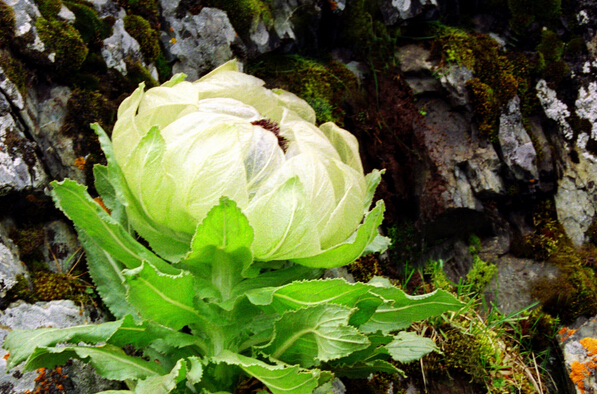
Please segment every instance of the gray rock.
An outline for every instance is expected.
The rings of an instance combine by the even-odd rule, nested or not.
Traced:
[[[123,75],[127,76],[127,71],[125,59],[135,62],[136,61],[143,62],[143,55],[141,52],[139,43],[131,36],[126,31],[124,27],[124,22],[122,18],[119,18],[113,26],[113,35],[103,40],[103,46],[101,50],[102,56],[108,68],[112,68],[118,71]]]
[[[490,261],[497,265],[498,271],[496,277],[492,283],[486,297],[489,301],[495,299],[495,303],[499,311],[506,315],[512,312],[518,311],[531,305],[537,301],[531,295],[533,285],[542,279],[557,280],[558,273],[557,268],[546,263],[539,263],[529,259],[524,259],[516,258],[508,254],[500,257],[495,261]]]
[[[117,19],[122,19],[127,14],[118,3],[112,0],[92,0],[91,2],[98,13],[99,18],[103,18],[107,16],[111,16]]]
[[[474,195],[466,172],[463,168],[468,160],[472,159],[474,154],[474,146],[472,142],[470,125],[466,118],[461,114],[455,111],[444,100],[434,98],[432,99],[424,99],[417,101],[417,105],[427,113],[424,117],[426,126],[421,131],[427,155],[432,163],[428,165],[437,168],[437,172],[444,185],[444,192],[440,195],[444,209],[463,208],[482,211],[482,205]],[[420,191],[421,194],[427,191]]]
[[[27,274],[24,266],[20,261],[19,256],[4,243],[10,240],[0,239],[0,298],[4,298],[8,290],[9,290],[17,284],[17,276]]]
[[[44,327],[64,328],[79,325],[92,323],[89,310],[78,306],[68,299],[60,301],[42,302],[34,304],[28,304],[22,301],[18,301],[12,304],[4,311],[0,313],[0,342],[4,341],[10,330],[17,329],[34,329]],[[12,394],[22,394],[29,389],[32,393],[35,389],[35,379],[38,375],[36,371],[21,372],[23,366],[18,366],[10,371],[6,370],[7,363],[3,356],[8,352],[0,348],[0,384],[3,393]],[[73,366],[69,367],[68,375],[75,377],[72,381],[76,384],[73,393],[93,393],[107,389],[114,389],[119,387],[119,382],[111,382],[97,376],[90,378],[90,367],[74,362]],[[96,388],[88,385],[98,383]]]
[[[0,115],[0,196],[25,191],[41,190],[47,185],[47,177],[39,160],[35,151],[36,146],[25,137],[23,133],[23,127],[11,112],[4,111],[5,115]],[[0,91],[0,102],[9,103]],[[10,108],[10,105],[2,105],[6,107]]]
[[[57,16],[60,19],[72,24],[74,23],[76,18],[74,13],[63,4]]]
[[[0,69],[0,101],[6,102],[9,104],[8,107],[13,106],[19,110],[24,110],[24,100],[21,94],[15,84],[8,78],[4,72],[1,66]],[[4,115],[7,111],[0,111],[0,115]]]
[[[436,0],[382,0],[380,3],[380,7],[384,20],[387,25],[393,25],[400,21],[410,19],[424,12],[426,7],[427,8],[435,9],[438,5]]]
[[[558,338],[568,376],[573,370],[573,365],[577,376],[581,377],[579,372],[585,372],[584,378],[575,385],[570,381],[568,386],[572,386],[570,392],[585,393],[597,392],[597,376],[595,372],[594,365],[597,361],[597,356],[593,352],[597,335],[597,317],[590,318],[582,317],[568,327],[564,327],[558,331]],[[582,391],[580,388],[581,383],[584,388]]]
[[[207,72],[231,59],[233,55],[231,47],[237,40],[237,36],[225,12],[218,9],[205,7],[198,15],[187,14],[183,19],[170,19],[169,23],[175,39],[170,42],[169,52],[179,60],[173,67],[173,73],[183,73],[187,75],[189,80],[194,81]]]
[[[532,142],[525,129],[522,122],[522,115],[520,111],[520,101],[517,95],[507,104],[500,117],[500,121],[498,137],[505,162],[516,179],[521,180],[538,180],[539,176],[536,164],[536,152],[533,146]]]
[[[558,219],[575,245],[580,246],[587,240],[585,233],[595,218],[597,211],[597,196],[595,187],[597,184],[597,163],[596,163],[579,154],[579,164],[569,163],[568,167],[565,169],[561,179],[558,183],[558,190],[554,197]]]
[[[432,73],[436,66],[436,64],[430,61],[431,54],[430,50],[419,45],[411,44],[410,45],[406,45],[399,48],[396,53],[396,57],[399,63],[400,69],[405,73]]]
[[[504,195],[506,191],[503,180],[499,174],[502,164],[492,145],[488,144],[485,147],[479,146],[475,149],[473,157],[466,162],[466,173],[472,189],[475,194],[480,197],[494,197],[498,195]]]
[[[469,104],[469,97],[468,90],[465,85],[467,81],[473,78],[473,74],[471,70],[461,65],[451,65],[441,71],[440,76],[440,83],[448,93],[448,96],[452,105],[456,107]]]
[[[27,127],[42,153],[42,159],[50,176],[55,179],[61,180],[67,177],[84,184],[85,180],[84,172],[74,166],[76,155],[74,151],[72,138],[64,135],[60,131],[63,125],[66,114],[66,104],[72,93],[68,87],[62,86],[47,86],[40,84],[28,90],[28,97],[26,105],[26,110],[20,113]]]
[[[63,273],[67,273],[77,261],[81,254],[80,247],[77,236],[64,221],[54,221],[44,225],[43,229],[45,236],[45,241],[49,248],[43,248],[44,259],[49,269],[54,272]]]

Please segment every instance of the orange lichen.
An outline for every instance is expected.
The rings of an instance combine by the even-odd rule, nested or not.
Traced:
[[[74,162],[75,167],[82,170],[85,170],[85,167],[86,161],[84,157],[77,157]]]
[[[10,356],[10,352],[6,353],[3,357],[3,359],[7,360]]]
[[[584,362],[580,362],[576,360],[571,363],[569,377],[576,386],[579,391],[583,394],[586,392],[585,381],[588,377],[595,373],[595,369],[597,368],[597,338],[586,337],[580,340],[580,344],[584,347],[587,352],[587,356],[591,358]]]
[[[560,342],[564,342],[566,340],[576,332],[576,330],[574,329],[570,329],[566,327],[562,327],[558,332],[558,334],[560,337]]]
[[[587,355],[589,356],[593,356],[597,354],[597,338],[595,338],[587,337],[579,341],[583,347],[587,350]]]

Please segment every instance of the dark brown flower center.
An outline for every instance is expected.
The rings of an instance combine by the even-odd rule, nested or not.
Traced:
[[[278,145],[281,147],[284,152],[286,152],[288,146],[288,142],[280,133],[280,129],[279,125],[275,122],[269,119],[263,119],[251,122],[251,124],[256,126],[260,126],[265,129],[272,132],[276,136],[278,141]]]

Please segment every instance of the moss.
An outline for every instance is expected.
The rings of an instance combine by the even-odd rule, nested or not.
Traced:
[[[346,43],[352,47],[358,52],[362,54],[368,54],[372,47],[374,35],[373,20],[371,7],[371,3],[375,3],[365,0],[354,0],[347,3],[346,9],[343,14],[342,34]]]
[[[277,87],[293,92],[308,102],[314,109],[319,123],[332,121],[343,126],[345,113],[341,106],[342,102],[348,100],[357,89],[358,84],[355,76],[342,64],[333,61],[324,63],[296,55],[285,56],[275,55],[266,55],[257,59],[247,67],[249,72]]]
[[[470,289],[473,293],[482,294],[487,286],[496,275],[497,273],[497,265],[481,260],[478,256],[473,256],[473,266],[471,270],[467,273],[467,283],[470,287]]]
[[[18,248],[20,254],[20,258],[27,263],[33,260],[41,260],[43,256],[40,248],[44,245],[45,235],[43,228],[39,226],[33,226],[21,228],[15,228],[11,229],[9,236]]]
[[[469,90],[471,94],[471,102],[475,109],[475,114],[477,115],[479,124],[479,130],[481,134],[496,138],[497,134],[498,121],[499,117],[499,104],[496,99],[492,88],[488,85],[484,83],[478,78],[474,78],[466,81],[466,86]]]
[[[157,57],[155,63],[158,72],[159,78],[159,82],[163,83],[169,80],[172,76],[172,68],[169,62],[167,61],[161,52]]]
[[[3,46],[9,43],[14,36],[15,30],[15,18],[13,9],[9,6],[2,0],[0,0],[0,46]]]
[[[41,301],[47,301],[68,299],[72,292],[70,280],[65,274],[58,274],[46,272],[42,272],[36,274],[33,278],[35,297]]]
[[[373,255],[368,255],[360,258],[348,267],[349,272],[353,275],[354,279],[359,282],[369,282],[373,277],[378,276],[384,276],[384,271],[377,257]]]
[[[158,4],[157,0],[118,0],[118,2],[126,11],[128,15],[136,15],[140,16],[149,22],[152,28],[159,31],[160,27],[158,8]]]
[[[534,21],[547,21],[555,19],[559,17],[561,13],[561,0],[508,0],[508,5],[511,15],[510,26],[515,33],[519,35],[523,35]]]
[[[564,51],[564,55],[569,56],[575,56],[588,53],[587,45],[585,41],[582,37],[576,36],[570,39],[566,45]]]
[[[60,11],[62,6],[61,0],[36,0],[36,2],[38,9],[44,18],[49,19],[55,19]]]
[[[124,17],[124,27],[129,34],[138,41],[139,45],[147,63],[153,63],[157,58],[160,53],[159,38],[159,34],[156,30],[152,29],[150,23],[143,18],[137,15],[128,15]]]
[[[594,220],[588,228],[586,233],[589,240],[589,242],[593,243],[596,247],[597,245],[597,220]]]
[[[135,87],[139,85],[139,83],[144,82],[147,89],[153,87],[158,86],[158,82],[154,79],[146,68],[139,62],[129,63],[127,61],[127,78],[130,82]]]
[[[72,94],[67,103],[67,114],[61,132],[67,135],[74,135],[81,132],[90,133],[94,135],[89,125],[94,122],[99,122],[102,127],[107,129],[112,122],[114,115],[113,111],[105,97],[98,92],[76,89]]]
[[[61,75],[66,75],[79,69],[83,63],[88,53],[88,49],[77,30],[66,22],[54,20],[49,20],[39,17],[36,21],[36,27],[41,40],[42,40],[50,52],[55,53],[54,67]]]
[[[560,39],[557,34],[549,30],[546,29],[542,31],[541,42],[537,45],[536,50],[537,52],[541,52],[546,62],[555,62],[560,60],[563,53],[564,47],[564,43]]]
[[[208,7],[214,7],[226,11],[231,23],[239,35],[246,36],[250,31],[255,21],[262,20],[267,24],[271,23],[272,19],[271,11],[268,2],[257,0],[206,0],[205,2]]]
[[[23,97],[26,97],[27,93],[27,87],[29,82],[32,77],[32,73],[28,70],[20,60],[6,52],[0,52],[0,66],[10,81],[14,83]]]
[[[64,3],[75,15],[76,19],[75,20],[74,26],[79,32],[84,42],[88,44],[93,44],[96,48],[101,48],[104,39],[112,35],[112,27],[108,21],[100,20],[97,12],[91,3],[84,0],[65,0]]]

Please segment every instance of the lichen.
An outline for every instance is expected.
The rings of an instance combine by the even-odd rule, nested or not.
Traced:
[[[13,9],[4,2],[4,0],[0,0],[0,46],[3,46],[9,43],[14,36],[15,30],[15,18]]]
[[[40,37],[48,49],[48,53],[55,53],[55,58],[53,64],[57,72],[63,75],[77,71],[83,63],[88,53],[88,49],[78,31],[71,25],[64,21],[52,20],[48,20],[44,18],[38,18],[35,23]]]
[[[159,38],[159,34],[156,30],[152,29],[150,23],[139,15],[127,15],[124,19],[124,25],[125,29],[139,44],[142,52],[147,63],[153,63],[158,57],[160,53]]]

